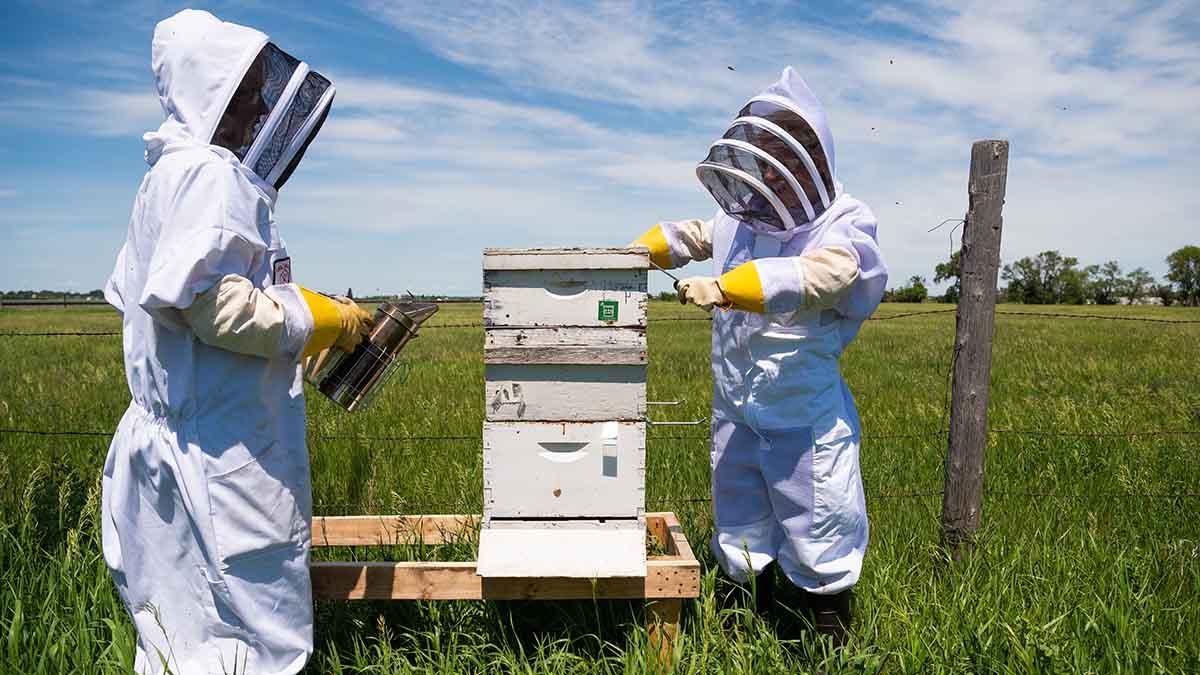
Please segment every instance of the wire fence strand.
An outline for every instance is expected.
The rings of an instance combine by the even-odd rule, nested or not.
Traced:
[[[1147,317],[1133,317],[1057,312],[996,310],[995,315],[1007,317],[1050,318],[1132,322],[1139,322],[1164,325],[1200,325],[1200,320],[1186,319],[1167,319]],[[5,337],[110,337],[123,335],[121,331],[39,331],[35,332],[0,332],[0,338]],[[869,317],[868,321],[886,321],[927,316],[956,314],[957,308],[906,312],[888,315],[877,315]],[[422,326],[420,330],[461,329],[480,329],[488,326],[480,321],[471,323],[427,324]],[[691,322],[696,321],[711,322],[711,317],[692,317],[677,316],[652,318],[649,324],[672,322]]]
[[[412,515],[467,511],[474,513],[482,512],[482,502],[423,502],[397,499],[389,501],[351,502],[322,502],[314,505],[314,514],[329,511],[355,511],[360,512],[402,509]],[[1041,491],[985,490],[984,497],[1033,499],[1042,500],[1093,500],[1116,501],[1145,500],[1172,500],[1200,498],[1200,492],[1189,491],[1177,492],[1148,492],[1144,493],[1129,491],[1082,493]],[[645,505],[647,509],[697,504],[710,504],[713,500],[711,495],[670,495],[646,500]],[[866,493],[866,500],[920,500],[943,497],[943,491],[939,490]]]

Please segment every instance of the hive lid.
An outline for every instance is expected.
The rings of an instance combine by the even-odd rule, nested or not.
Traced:
[[[507,270],[594,270],[607,269],[630,270],[649,270],[648,251],[643,247],[604,247],[600,248],[485,248],[483,254],[483,267],[484,271]]]
[[[480,530],[477,574],[482,577],[558,577],[581,578],[642,577],[646,574],[645,524],[633,519],[600,521],[494,521]]]

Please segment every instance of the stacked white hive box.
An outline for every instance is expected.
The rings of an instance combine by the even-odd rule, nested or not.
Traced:
[[[484,322],[485,326],[484,521],[480,536],[478,574],[485,577],[575,577],[592,578],[645,576],[645,389],[647,356],[645,336],[648,259],[643,249],[602,248],[598,249],[485,249],[484,254]]]

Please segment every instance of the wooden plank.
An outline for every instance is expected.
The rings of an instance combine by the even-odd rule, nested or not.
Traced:
[[[570,327],[552,326],[548,327],[507,328],[503,327],[492,327],[485,332],[485,351],[506,348],[530,347],[539,348],[606,347],[633,349],[646,349],[646,329],[639,327]]]
[[[525,365],[487,364],[485,368],[485,414],[488,421],[586,422],[615,420],[628,421],[643,421],[646,413],[645,399],[646,365]]]
[[[671,544],[670,549],[673,553],[681,558],[686,559],[695,560],[694,553],[683,531],[683,529],[676,516],[673,512],[665,512],[661,514],[661,521],[670,533],[670,540]]]
[[[948,452],[945,464],[942,521],[942,538],[956,559],[971,550],[974,535],[980,524],[985,449],[987,441],[987,413],[989,398],[991,357],[1002,226],[1002,210],[1006,189],[1008,142],[999,140],[977,141],[972,149],[969,185],[969,206],[962,232],[962,288],[957,313]]]
[[[674,650],[678,634],[682,607],[682,601],[677,598],[661,598],[646,603],[645,616],[648,638],[648,655],[647,661],[653,672],[669,672],[674,666]]]
[[[601,248],[484,248],[483,270],[612,269],[649,269],[648,253],[645,248],[615,247]]]
[[[535,365],[591,365],[599,367],[614,365],[646,365],[648,361],[646,346],[601,345],[589,346],[536,346],[532,345],[507,347],[485,345],[484,356],[484,364]]]
[[[647,364],[647,346],[644,328],[612,327],[555,327],[536,328],[491,328],[485,332],[484,361],[488,364],[587,364],[642,365]]]
[[[423,544],[436,545],[461,542],[462,538],[472,536],[482,521],[482,516],[473,514],[433,515],[388,515],[314,516],[312,528],[312,547],[389,545],[397,540],[397,533],[419,533]],[[694,557],[675,515],[670,512],[647,512],[645,516],[646,527],[661,542],[666,542],[667,556],[657,556],[661,559],[682,555],[686,558]],[[681,545],[686,548],[686,554],[680,554]],[[398,540],[407,544],[409,539],[405,537]]]
[[[615,269],[492,270],[484,272],[484,323],[486,327],[644,327],[646,323],[647,274],[645,270]]]
[[[476,562],[318,562],[310,564],[313,598],[329,600],[435,600],[594,599],[679,598],[698,597],[700,588],[699,563],[695,561],[665,560],[652,557],[647,560],[646,578],[576,579],[569,578],[485,579],[476,575]]]
[[[313,547],[334,546],[363,546],[420,543],[431,545],[460,542],[473,536],[482,517],[469,515],[383,515],[379,516],[315,516],[312,525],[312,543]]]
[[[484,509],[486,517],[515,518],[566,518],[637,517],[644,511],[645,422],[485,422],[483,431],[484,449]]]
[[[645,519],[647,532],[655,539],[657,545],[662,546],[665,552],[664,557],[677,557],[675,547],[665,520],[660,513],[647,513]]]

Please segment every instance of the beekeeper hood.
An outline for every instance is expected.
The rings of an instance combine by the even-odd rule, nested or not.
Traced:
[[[174,143],[216,145],[231,151],[243,165],[276,190],[287,181],[327,116],[335,91],[330,81],[270,42],[264,32],[222,21],[206,11],[185,10],[158,24],[153,38],[152,63],[159,97],[166,119],[157,131],[146,134],[146,160],[153,165],[166,147]]]
[[[808,229],[837,197],[833,143],[822,107],[804,81],[791,67],[786,67],[779,80],[746,104],[720,140],[711,145],[707,158],[697,166],[697,176],[727,214],[763,232],[787,232]]]

